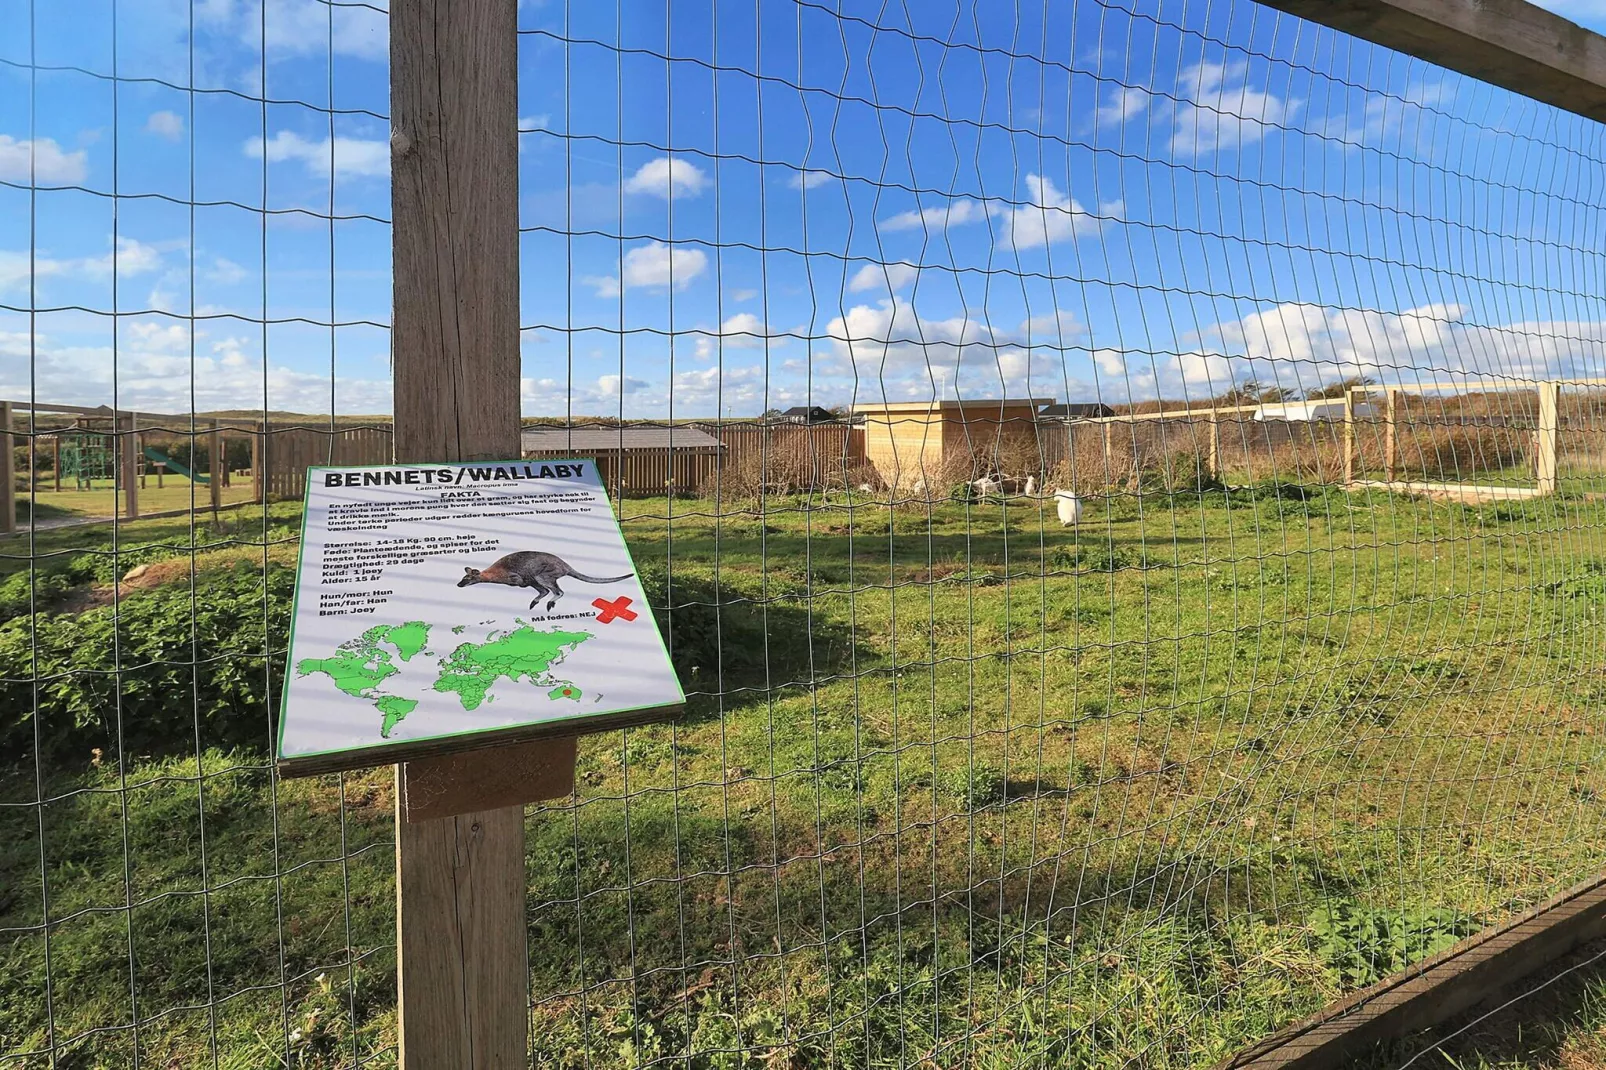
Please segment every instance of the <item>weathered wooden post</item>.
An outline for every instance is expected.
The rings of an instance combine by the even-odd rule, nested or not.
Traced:
[[[427,0],[393,0],[390,8],[394,299],[393,333],[395,448],[397,462],[517,458],[520,453],[518,290],[517,0],[460,0],[449,7]],[[397,767],[397,836],[399,1061],[403,1070],[522,1068],[527,1060],[528,971],[525,937],[524,803],[572,792],[575,740],[514,744],[474,755],[410,761]]]
[[[263,466],[267,458],[265,443],[268,421],[257,421],[255,432],[250,436],[250,460],[253,502],[260,504],[265,502],[267,484],[263,470]]]
[[[114,436],[119,457],[122,488],[124,492],[123,517],[130,520],[139,518],[138,440],[137,413],[130,413],[120,421],[122,433]],[[115,428],[119,421],[114,421]]]
[[[1346,387],[1343,396],[1343,460],[1342,465],[1343,473],[1342,480],[1345,487],[1353,484],[1355,477],[1355,445],[1356,441],[1355,428],[1354,393],[1353,388]]]
[[[1398,472],[1397,455],[1397,422],[1400,390],[1391,386],[1386,392],[1384,436],[1384,461],[1386,480],[1391,483],[1396,481]]]
[[[1558,488],[1559,395],[1561,385],[1555,381],[1538,383],[1538,418],[1536,430],[1536,447],[1535,460],[1538,492],[1542,495],[1555,494]]]
[[[209,453],[209,489],[210,507],[215,514],[221,507],[221,493],[226,465],[223,455],[223,438],[217,421],[211,421],[208,441]]]
[[[1207,465],[1208,473],[1211,479],[1219,482],[1221,478],[1221,465],[1220,461],[1221,443],[1219,414],[1213,411],[1209,414],[1208,427],[1208,460]]]
[[[54,488],[56,493],[61,493],[61,443],[64,430],[58,427],[52,436],[53,446],[53,459],[52,457]]]
[[[12,427],[12,402],[0,400],[0,533],[10,533],[16,529],[14,454],[14,442],[10,432]]]

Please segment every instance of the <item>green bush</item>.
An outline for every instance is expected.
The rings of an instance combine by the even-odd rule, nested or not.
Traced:
[[[40,749],[48,755],[86,757],[94,747],[113,754],[120,735],[125,751],[160,754],[192,749],[198,725],[204,745],[265,747],[276,710],[270,710],[269,692],[277,699],[293,583],[289,569],[271,569],[265,580],[259,570],[246,567],[205,579],[193,597],[188,583],[131,594],[118,603],[72,614],[23,615],[0,627],[0,754],[33,754],[36,708],[44,717],[37,727]]]
[[[1472,919],[1448,910],[1381,910],[1340,901],[1314,911],[1307,920],[1316,937],[1316,950],[1348,987],[1365,987],[1445,949],[1479,928]]]

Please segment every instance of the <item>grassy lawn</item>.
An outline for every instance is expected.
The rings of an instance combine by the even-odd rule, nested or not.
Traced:
[[[1598,628],[1606,611],[1606,504],[1577,497],[1470,507],[1373,494],[1267,486],[1248,491],[1128,495],[1091,502],[1080,530],[1063,529],[1036,501],[896,506],[842,495],[749,502],[626,500],[625,530],[691,696],[680,724],[596,735],[582,742],[576,797],[531,809],[527,823],[533,1040],[538,1066],[1196,1066],[1599,869],[1606,769],[1597,713],[1606,685]],[[57,1047],[66,1066],[180,1065],[337,1066],[373,1055],[384,1066],[395,1037],[390,773],[276,783],[266,761],[287,614],[296,507],[279,505],[210,521],[144,522],[38,535],[48,604],[80,610],[27,620],[26,548],[0,543],[11,622],[0,627],[0,755],[0,842],[0,1056]],[[149,587],[107,593],[129,564],[173,561]]]
[[[112,479],[94,480],[86,489],[76,489],[68,481],[58,493],[49,479],[43,479],[33,491],[18,491],[19,501],[37,503],[41,519],[58,516],[109,517],[118,514],[124,495]],[[205,483],[192,484],[188,478],[169,473],[162,480],[162,486],[158,487],[155,475],[146,476],[146,485],[138,489],[138,501],[142,514],[194,508],[210,509],[210,487]],[[222,492],[223,504],[233,504],[249,501],[253,495],[249,473],[237,473]]]

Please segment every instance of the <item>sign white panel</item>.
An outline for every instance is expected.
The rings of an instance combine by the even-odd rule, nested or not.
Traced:
[[[593,460],[582,459],[310,469],[280,727],[278,762],[287,776],[358,768],[545,735],[566,735],[659,719],[684,705],[684,697]]]

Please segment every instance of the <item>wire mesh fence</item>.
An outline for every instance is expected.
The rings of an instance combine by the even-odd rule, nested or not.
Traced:
[[[540,434],[613,431],[597,455],[690,703],[681,721],[582,739],[575,794],[526,813],[533,1066],[1198,1066],[1601,869],[1600,618],[1606,602],[1596,376],[1606,375],[1598,126],[1240,0],[994,4],[620,2],[522,6],[519,32],[523,399],[532,455],[569,451]],[[391,774],[278,781],[270,761],[300,514],[294,469],[347,448],[383,451],[389,411],[385,11],[369,4],[307,0],[76,13],[10,0],[0,96],[0,392],[13,410],[18,534],[0,540],[0,1066],[382,1066],[396,1060]]]

